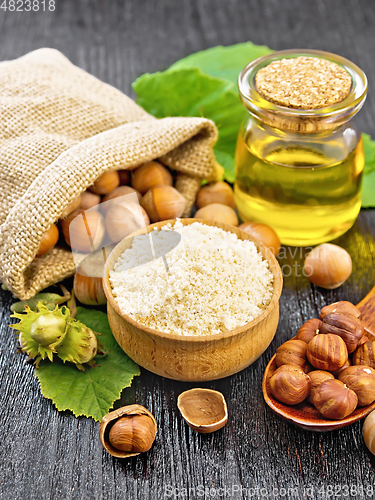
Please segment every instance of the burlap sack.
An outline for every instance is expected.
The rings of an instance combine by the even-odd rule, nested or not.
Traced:
[[[88,187],[103,171],[115,169],[132,169],[149,160],[159,158],[177,173],[176,188],[189,200],[185,215],[189,214],[202,178],[213,178],[215,169],[212,147],[217,137],[217,130],[211,121],[201,118],[175,118],[155,119],[118,90],[104,83],[71,64],[63,55],[53,49],[40,49],[16,60],[0,62],[0,278],[16,296],[22,299],[30,298],[37,292],[73,274],[75,270],[71,252],[57,248],[40,258],[34,259],[43,234],[61,215],[65,206]]]

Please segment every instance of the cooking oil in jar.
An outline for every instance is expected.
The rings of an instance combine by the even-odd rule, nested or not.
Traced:
[[[353,126],[353,119],[364,103],[367,92],[367,77],[355,64],[340,56],[316,50],[286,50],[269,54],[249,63],[240,73],[238,82],[240,97],[247,111],[237,142],[235,194],[238,211],[241,218],[268,224],[276,230],[282,243],[299,246],[313,245],[332,240],[347,231],[354,223],[361,207],[361,184],[364,165],[364,154],[361,136]]]
[[[353,224],[361,208],[361,183],[364,164],[364,156],[362,140],[354,142],[352,150],[345,154],[342,160],[338,160],[337,147],[332,143],[313,147],[309,144],[290,143],[286,145],[259,144],[259,141],[251,142],[251,133],[247,135],[240,132],[236,152],[236,171],[235,194],[238,213],[242,220],[250,220],[264,223],[273,226],[283,244],[308,246],[331,240],[345,233]]]

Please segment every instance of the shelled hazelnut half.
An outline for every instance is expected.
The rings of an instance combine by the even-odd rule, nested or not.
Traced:
[[[100,441],[107,452],[112,455],[119,458],[126,458],[138,455],[149,450],[155,439],[157,429],[157,425],[154,417],[147,409],[140,405],[130,405],[118,409],[105,415],[101,420],[99,432]]]

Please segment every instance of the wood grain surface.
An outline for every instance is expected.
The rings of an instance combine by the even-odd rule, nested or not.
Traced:
[[[90,419],[75,418],[68,412],[58,413],[50,402],[42,397],[31,366],[17,353],[14,335],[8,327],[11,296],[6,291],[0,294],[1,319],[0,334],[0,499],[24,499],[127,499],[185,498],[189,499],[306,498],[375,498],[375,461],[364,445],[360,422],[342,430],[322,434],[303,431],[274,416],[263,401],[261,384],[264,368],[277,347],[293,335],[304,321],[317,316],[320,308],[333,301],[344,299],[357,303],[369,292],[375,282],[375,210],[363,210],[355,226],[336,242],[348,250],[353,259],[353,274],[344,285],[334,292],[315,288],[300,274],[305,250],[282,248],[280,260],[285,279],[279,328],[270,347],[258,361],[242,372],[223,380],[198,385],[222,391],[228,403],[229,419],[225,427],[212,435],[199,435],[188,427],[177,410],[176,402],[179,394],[195,384],[176,382],[143,371],[116,406],[135,403],[145,405],[155,416],[158,426],[155,444],[149,453],[124,461],[111,457],[103,451],[98,437],[99,425]],[[13,59],[43,45],[61,50],[73,63],[131,95],[131,82],[142,73],[164,69],[178,59],[195,51],[219,44],[226,45],[249,40],[275,49],[312,48],[336,52],[354,61],[366,72],[370,82],[368,99],[358,118],[358,126],[375,137],[375,63],[375,3],[370,0],[55,0],[55,12],[16,12],[0,10],[0,60]]]

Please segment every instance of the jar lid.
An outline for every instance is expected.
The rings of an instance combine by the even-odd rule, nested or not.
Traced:
[[[327,52],[312,50],[287,50],[275,52],[257,59],[246,66],[239,76],[238,84],[241,98],[244,104],[251,113],[267,124],[285,130],[290,130],[301,133],[313,133],[336,128],[350,119],[362,107],[367,91],[367,79],[364,73],[354,64],[342,57]]]

